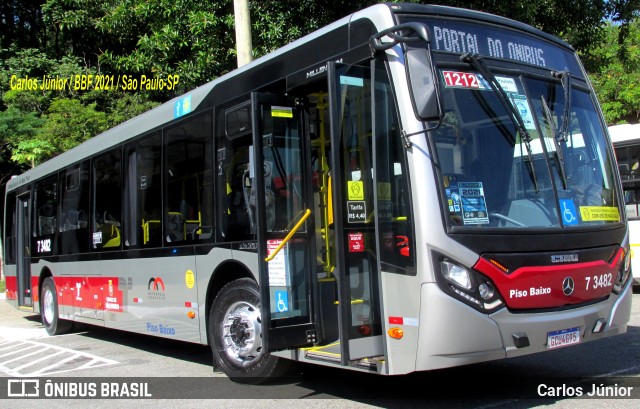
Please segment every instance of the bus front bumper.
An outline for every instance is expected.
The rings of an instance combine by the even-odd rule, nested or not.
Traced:
[[[582,343],[626,332],[628,322],[630,318],[632,294],[631,279],[620,294],[611,294],[607,300],[594,304],[571,309],[533,313],[514,313],[504,308],[490,315],[483,314],[469,307],[444,293],[433,283],[422,284],[420,326],[416,366],[417,371],[450,367],[503,358],[520,356],[549,350],[549,337],[571,329],[579,333],[579,337],[574,336],[571,342]]]

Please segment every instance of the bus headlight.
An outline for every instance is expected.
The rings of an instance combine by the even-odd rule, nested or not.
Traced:
[[[451,296],[480,311],[487,313],[492,312],[504,306],[503,302],[490,279],[472,269],[467,268],[445,256],[433,251],[434,260],[437,264],[439,270],[436,274],[437,283],[442,290]]]
[[[481,283],[478,287],[480,296],[484,300],[490,300],[494,295],[494,289],[492,284],[488,282],[485,283]]]
[[[623,261],[620,266],[613,288],[613,293],[620,293],[627,281],[631,275],[631,253],[629,249],[625,249],[624,257]]]
[[[469,271],[465,268],[451,262],[447,260],[443,260],[441,263],[442,273],[447,280],[456,285],[464,289],[469,290],[472,288],[470,275]]]

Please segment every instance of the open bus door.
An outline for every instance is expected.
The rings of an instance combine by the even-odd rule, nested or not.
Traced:
[[[30,192],[17,197],[16,210],[17,216],[16,220],[17,224],[16,229],[17,265],[16,265],[18,300],[18,307],[33,307],[33,300],[31,292],[31,271],[30,266],[31,250],[29,233],[30,229],[29,217],[30,213]]]
[[[381,315],[380,282],[377,251],[377,231],[375,223],[374,186],[373,140],[372,90],[374,85],[371,79],[371,68],[367,65],[351,65],[328,62],[328,73],[331,114],[331,143],[333,196],[335,244],[335,268],[333,275],[337,281],[337,297],[339,332],[339,341],[329,347],[319,348],[310,352],[319,359],[328,358],[333,354],[339,353],[341,365],[349,365],[352,361],[384,355]]]
[[[264,177],[252,178],[253,192],[262,192],[248,201],[257,204],[257,228],[259,248],[263,345],[270,351],[313,345],[304,352],[308,359],[324,360],[349,365],[355,361],[384,356],[384,346],[381,304],[379,247],[380,232],[376,222],[373,134],[381,133],[373,128],[385,128],[381,121],[386,120],[394,104],[378,102],[381,86],[378,80],[372,81],[374,67],[367,65],[349,65],[329,62],[327,73],[329,132],[321,137],[325,142],[311,146],[307,108],[292,98],[262,94],[252,94],[253,130],[252,170],[261,169]],[[330,165],[327,171],[331,176],[329,186],[317,189],[327,196],[322,201],[314,197],[313,151],[325,145],[330,149]],[[317,207],[330,209],[329,217],[317,217]],[[330,266],[319,266],[317,258],[322,258],[331,255]],[[374,121],[374,101],[381,106],[375,108],[378,121]],[[322,234],[332,237],[326,244],[322,239]],[[388,147],[380,145],[378,149],[385,152]],[[397,130],[397,126],[386,124],[388,128]]]
[[[303,346],[313,344],[317,339],[315,324],[314,290],[317,286],[315,274],[315,247],[311,197],[312,183],[309,157],[308,132],[305,108],[300,100],[277,95],[252,93],[253,148],[250,155],[253,190],[249,201],[251,206],[255,206],[258,238],[263,346],[270,351]]]
[[[381,307],[379,265],[377,254],[378,235],[375,221],[372,130],[374,122],[372,112],[373,88],[371,67],[367,65],[348,65],[329,62],[326,87],[328,99],[327,103],[316,101],[328,115],[321,113],[315,116],[328,119],[329,127],[317,126],[315,135],[308,135],[307,109],[290,98],[253,94],[254,169],[262,169],[264,178],[254,178],[257,192],[265,192],[254,199],[260,210],[257,215],[263,326],[263,340],[269,351],[312,345],[304,350],[305,358],[349,365],[354,361],[384,356]],[[327,161],[326,167],[315,171],[328,177],[326,183],[315,179],[310,158],[317,158],[316,163]],[[330,212],[322,217],[319,208]]]

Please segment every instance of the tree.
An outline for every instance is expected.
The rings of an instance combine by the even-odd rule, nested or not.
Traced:
[[[2,149],[3,165],[10,165],[8,170],[23,170],[29,166],[33,167],[37,163],[51,154],[51,148],[47,144],[36,141],[36,137],[39,133],[44,121],[34,112],[25,112],[15,107],[10,107],[4,111],[0,112],[0,135],[4,135],[4,140],[1,145]],[[13,162],[13,166],[8,164]]]
[[[235,68],[234,16],[232,0],[205,2],[201,0],[107,0],[97,3],[91,0],[9,0],[0,7],[0,92],[5,132],[1,137],[0,163],[11,163],[13,156],[18,164],[35,163],[60,152],[108,127],[114,126],[164,101],[213,79]],[[639,0],[590,0],[567,2],[563,0],[434,0],[429,2],[490,12],[525,22],[565,39],[580,51],[590,72],[600,73],[600,66],[607,66],[609,75],[615,78],[632,71],[637,61],[623,39],[633,37],[630,23],[638,14]],[[282,0],[282,1],[250,1],[254,56],[259,57],[341,17],[377,2],[370,0]],[[9,89],[10,75],[40,77],[44,75],[59,75],[66,78],[76,74],[144,74],[150,76],[180,75],[179,89],[163,92],[119,91],[113,92],[68,90],[56,92],[30,92]],[[595,81],[604,90],[600,93],[606,113],[619,112],[612,117],[628,117],[630,110],[626,104],[636,98],[635,87],[629,86],[617,92],[604,81],[605,75]],[[610,18],[619,29],[617,54],[625,66],[613,67],[611,58],[601,53],[595,56],[589,51],[603,38],[604,18]],[[20,135],[31,140],[16,143],[14,138]],[[25,129],[20,128],[17,120],[25,121]],[[15,154],[7,156],[9,145]]]
[[[637,123],[640,119],[640,18],[628,23],[627,32],[622,43],[619,43],[622,26],[611,22],[607,24],[605,39],[602,44],[593,50],[593,54],[600,62],[600,66],[596,71],[589,73],[600,101],[607,123],[611,125],[623,122]]]
[[[202,84],[234,68],[235,47],[233,36],[234,29],[233,9],[230,1],[206,2],[199,0],[186,0],[179,2],[171,0],[126,0],[122,1],[110,1],[106,12],[96,23],[96,29],[116,41],[115,49],[103,49],[100,58],[100,63],[118,73],[154,74],[160,76],[175,74],[180,75],[180,88],[173,94],[179,94]]]
[[[103,112],[97,111],[95,103],[84,105],[77,99],[72,99],[62,98],[53,100],[48,113],[43,116],[45,122],[38,135],[39,138],[45,139],[53,146],[54,152],[58,153],[66,151],[72,148],[107,129],[108,125],[107,115]]]

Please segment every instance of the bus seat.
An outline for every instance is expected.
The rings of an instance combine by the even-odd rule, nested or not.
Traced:
[[[39,235],[49,235],[55,233],[56,223],[55,210],[53,206],[51,201],[47,201],[47,203],[39,209],[38,214],[39,231]]]
[[[156,241],[155,237],[161,237],[160,228],[161,230],[161,224],[160,220],[145,220],[143,217],[141,226],[143,231],[143,245],[147,245],[151,241],[153,236],[154,240],[152,241]],[[159,236],[155,235],[159,234]],[[152,232],[153,229],[153,234]]]
[[[118,227],[114,224],[105,223],[99,228],[102,233],[102,237],[103,243],[102,248],[111,248],[120,246],[121,238],[120,231]]]
[[[70,210],[67,214],[65,220],[63,231],[74,230],[84,228],[87,226],[86,218],[83,210]]]
[[[168,212],[166,219],[165,232],[166,230],[166,242],[176,242],[184,240],[185,236],[185,222],[182,213],[178,212]]]

